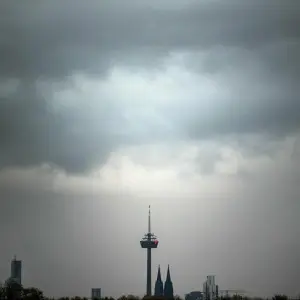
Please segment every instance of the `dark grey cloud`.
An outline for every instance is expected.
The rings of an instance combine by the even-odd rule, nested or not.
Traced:
[[[23,166],[38,165],[44,163],[54,164],[55,166],[62,167],[71,172],[76,172],[91,168],[95,163],[99,163],[112,149],[110,142],[111,137],[106,135],[105,128],[106,124],[105,114],[109,113],[107,110],[101,114],[101,110],[97,116],[93,116],[93,112],[89,110],[86,113],[81,107],[68,110],[67,114],[53,113],[50,103],[44,100],[32,84],[24,84],[20,89],[13,99],[3,99],[0,103],[0,124],[1,146],[0,165],[3,167],[15,165]],[[101,127],[93,127],[95,125],[95,120],[100,121],[96,124]]]
[[[13,4],[6,1],[1,2],[1,71],[4,76],[18,77],[63,76],[69,75],[76,71],[93,72],[100,73],[115,63],[118,58],[126,56],[133,52],[136,57],[144,56],[147,49],[151,55],[150,60],[161,53],[165,55],[172,51],[205,48],[212,48],[219,45],[227,47],[239,47],[253,50],[274,42],[280,41],[288,43],[298,42],[294,49],[299,47],[299,2],[287,3],[278,0],[265,2],[255,1],[247,2],[231,1],[224,2],[216,1],[199,1],[176,10],[160,8],[159,3],[150,4],[130,0],[125,3],[118,1],[85,3],[78,1],[71,1],[34,4]],[[286,55],[285,51],[272,59],[272,54],[268,51],[267,55],[272,62],[281,61]],[[287,66],[294,66],[295,58],[289,57]]]
[[[267,1],[263,3],[259,1],[244,2],[236,1],[206,1],[192,2],[186,5],[179,1],[173,6],[169,1],[148,3],[134,0],[125,2],[117,1],[86,2],[74,1],[17,4],[3,0],[0,5],[1,26],[0,55],[0,136],[1,140],[0,167],[36,165],[45,162],[59,166],[71,172],[82,172],[102,163],[112,151],[121,145],[149,143],[168,139],[208,139],[247,133],[256,133],[282,137],[298,131],[300,115],[299,89],[298,85],[300,65],[299,30],[300,11],[298,2]],[[152,111],[124,103],[114,95],[110,96],[100,91],[97,101],[90,101],[88,93],[76,93],[71,96],[77,99],[78,105],[57,110],[52,107],[56,86],[50,92],[52,84],[70,85],[68,77],[77,73],[104,79],[108,76],[113,68],[120,66],[136,74],[143,70],[154,71],[159,69],[163,72],[166,66],[165,60],[177,55],[184,54],[184,62],[181,66],[196,76],[201,75],[193,84],[200,87],[205,76],[216,83],[216,95],[201,94],[200,89],[191,91],[182,85],[181,93],[186,92],[185,98],[174,95],[172,106],[151,107]],[[39,81],[47,82],[46,90],[36,89]],[[13,92],[13,84],[8,80],[16,80],[21,83]],[[163,93],[152,96],[157,99],[168,97]],[[170,63],[176,65],[176,61],[170,59]]]

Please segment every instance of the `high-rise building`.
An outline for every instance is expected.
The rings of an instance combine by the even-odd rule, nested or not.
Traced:
[[[158,268],[157,279],[155,283],[155,286],[154,295],[158,297],[163,296],[164,292],[163,286],[163,282],[161,278],[161,276],[160,265]]]
[[[91,293],[91,299],[93,300],[97,300],[101,299],[101,288],[92,288]]]
[[[21,260],[17,260],[15,255],[15,257],[11,262],[11,274],[10,278],[14,280],[16,282],[21,285],[22,283],[22,262]]]
[[[215,283],[215,276],[209,275],[211,276],[207,276],[207,280],[205,281],[203,285],[203,289],[204,299],[207,300],[216,300],[218,297],[218,287]]]
[[[164,297],[168,299],[172,299],[174,298],[173,285],[172,280],[171,282],[170,270],[169,265],[168,265],[166,281],[165,280],[164,291]]]

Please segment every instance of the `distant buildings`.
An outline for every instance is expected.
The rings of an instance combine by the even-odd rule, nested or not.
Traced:
[[[155,285],[154,297],[155,296],[160,297],[164,297],[168,299],[173,299],[174,297],[173,284],[171,278],[169,265],[168,264],[167,274],[165,283],[164,285],[161,278],[160,265],[158,268],[157,279]]]
[[[215,284],[215,276],[207,276],[207,280],[204,282],[203,286],[203,290],[204,300],[216,300],[218,297],[218,285]]]
[[[15,255],[15,257],[11,262],[11,274],[10,278],[14,280],[14,281],[20,285],[22,284],[22,262],[21,260],[17,260]]]
[[[203,300],[203,292],[199,291],[192,291],[194,292],[190,292],[190,293],[185,295],[185,300]]]
[[[5,286],[8,286],[13,287],[16,289],[22,285],[22,262],[21,260],[17,260],[15,256],[13,260],[11,262],[11,272],[10,276],[5,282]]]
[[[92,300],[101,299],[101,288],[92,288],[91,293],[91,298]]]
[[[11,272],[10,276],[5,282],[5,287],[9,287],[9,294],[7,297],[12,300],[19,299],[21,298],[22,288],[22,262],[21,260],[17,260],[15,256],[14,258],[11,262]]]

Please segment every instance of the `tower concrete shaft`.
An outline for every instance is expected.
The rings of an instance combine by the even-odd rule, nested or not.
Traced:
[[[147,251],[147,296],[151,296],[152,287],[151,280],[151,264],[152,266],[151,257],[151,248],[148,248]]]

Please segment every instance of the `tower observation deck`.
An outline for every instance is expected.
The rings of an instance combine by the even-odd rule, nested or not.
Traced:
[[[151,232],[151,215],[150,206],[149,204],[148,224],[148,233],[146,233],[140,242],[140,244],[143,249],[147,249],[147,284],[146,295],[151,297],[151,250],[157,248],[159,243],[156,236],[152,233]]]

